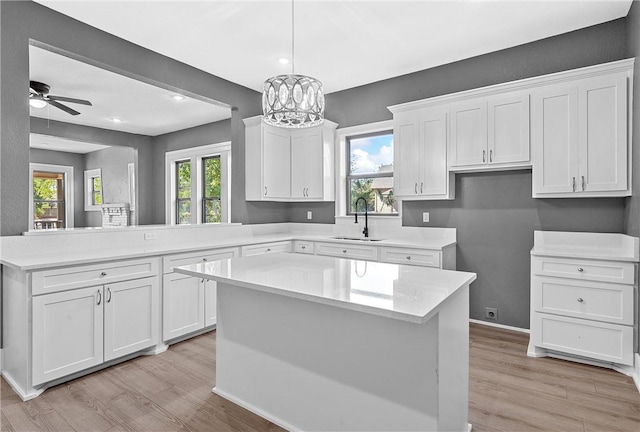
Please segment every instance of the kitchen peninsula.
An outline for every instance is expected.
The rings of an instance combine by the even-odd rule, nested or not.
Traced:
[[[216,393],[289,430],[467,430],[468,390],[468,318],[469,286],[476,278],[476,274],[412,266],[290,253],[273,253],[176,267],[175,272],[217,281],[218,293],[216,352]]]

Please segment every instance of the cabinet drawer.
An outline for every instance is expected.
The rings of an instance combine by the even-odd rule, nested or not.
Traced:
[[[257,255],[274,252],[291,252],[291,241],[284,241],[282,242],[276,242],[259,244],[255,245],[245,246],[242,247],[242,257],[246,256]]]
[[[590,358],[627,365],[633,365],[633,327],[544,314],[535,313],[533,319],[537,329],[535,345],[552,350],[573,354]]]
[[[416,265],[434,267],[439,268],[441,264],[440,253],[439,251],[434,251],[405,248],[396,248],[382,247],[380,250],[380,261],[391,263]]]
[[[313,242],[303,241],[295,241],[294,246],[294,250],[296,253],[313,254],[314,252],[314,244]]]
[[[370,260],[377,261],[378,253],[378,248],[374,246],[348,245],[332,243],[316,243],[315,248],[315,253],[318,255],[323,255],[356,259]]]
[[[212,261],[237,257],[239,256],[239,248],[224,248],[222,249],[208,250],[199,252],[178,254],[163,257],[163,274],[172,273],[174,267],[192,264],[196,264],[205,261]]]
[[[634,289],[633,285],[611,284],[598,282],[546,277],[534,277],[532,286],[535,311],[621,324],[633,325],[633,299]]]
[[[532,262],[532,269],[533,273],[539,275],[559,277],[627,284],[633,285],[635,280],[635,264],[626,262],[604,261],[569,259],[547,258],[533,257]]]
[[[32,294],[36,295],[61,291],[89,286],[140,278],[158,275],[159,267],[159,258],[149,258],[147,259],[136,259],[125,261],[108,262],[103,264],[76,266],[33,272],[32,277]]]

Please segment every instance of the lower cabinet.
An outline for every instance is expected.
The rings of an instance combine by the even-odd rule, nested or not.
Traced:
[[[157,277],[149,277],[141,279],[107,284],[36,296],[32,300],[33,313],[32,366],[33,385],[38,385],[153,346],[157,343],[157,312],[159,308],[159,286]]]
[[[178,254],[164,257],[163,294],[163,313],[162,338],[165,342],[188,334],[216,324],[216,312],[217,308],[216,297],[216,282],[172,272],[174,266],[193,264],[237,257],[240,255],[238,248],[225,248],[194,253]]]

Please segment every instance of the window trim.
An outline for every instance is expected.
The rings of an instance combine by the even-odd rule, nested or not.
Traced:
[[[201,219],[203,224],[208,223],[216,223],[214,222],[204,222],[206,218],[205,216],[206,210],[206,201],[219,201],[222,207],[222,201],[221,196],[212,196],[210,197],[205,195],[206,188],[203,180],[201,187],[201,192],[202,194],[200,198],[201,204],[201,212],[202,210]],[[222,166],[222,160],[220,155],[211,155],[209,156],[201,157],[200,161],[203,174],[205,170],[205,161],[211,159],[220,159],[221,168]],[[222,176],[222,169],[221,170],[221,178]],[[222,186],[221,188],[221,195],[222,193]],[[204,180],[204,177],[201,178]]]
[[[87,170],[84,171],[84,211],[101,211],[101,205],[97,205],[93,204],[93,178],[100,178],[100,187],[101,185],[100,195],[102,199],[101,202],[103,202],[103,184],[101,176],[101,171],[100,167],[95,169]]]
[[[30,181],[29,186],[29,231],[35,231],[34,227],[34,208],[33,185],[33,171],[56,172],[64,173],[65,203],[65,228],[74,228],[74,170],[72,166],[57,165],[38,163],[30,163],[29,166],[30,173],[29,177]]]
[[[347,142],[348,138],[365,136],[389,131],[393,131],[393,120],[386,120],[378,122],[337,129],[336,134],[336,144],[337,148],[336,155],[336,194],[335,217],[350,217],[354,216],[348,212],[347,204],[348,196],[348,181],[347,162],[349,158],[349,150]],[[398,210],[397,214],[371,214],[372,217],[397,219],[401,215],[402,207],[401,201],[397,200]],[[374,177],[374,175],[366,175],[366,177]]]
[[[221,166],[221,180],[222,184],[220,201],[222,210],[221,215],[221,223],[230,223],[231,171],[231,141],[206,145],[178,150],[165,153],[165,224],[176,225],[176,193],[175,186],[176,182],[175,163],[187,159],[191,160],[192,173],[191,194],[192,200],[191,225],[203,224],[203,203],[202,199],[203,187],[202,169],[203,171],[202,159],[213,156],[220,156]]]

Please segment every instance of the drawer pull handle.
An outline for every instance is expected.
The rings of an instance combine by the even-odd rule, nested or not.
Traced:
[[[306,249],[306,246],[302,245],[304,246],[301,246],[301,249],[304,249],[302,250]]]
[[[107,273],[105,272],[101,272],[100,277],[106,277],[107,275]]]
[[[584,272],[584,269],[582,268],[578,268],[579,273],[580,272]]]
[[[209,260],[206,258],[207,257],[203,258],[203,262],[207,262]]]
[[[583,298],[579,298],[577,300],[579,303],[583,303],[584,302]]]
[[[110,303],[112,294],[111,293],[110,287],[107,287],[107,292],[108,294],[107,299],[107,303]]]
[[[100,290],[97,293],[98,296],[97,301],[97,305],[100,305],[102,300],[102,294]]]
[[[344,250],[341,252],[346,253],[347,253],[347,250]]]
[[[268,248],[267,247],[266,252],[271,252],[271,250],[272,249]]]
[[[406,258],[407,260],[411,260],[411,256],[407,256]]]

